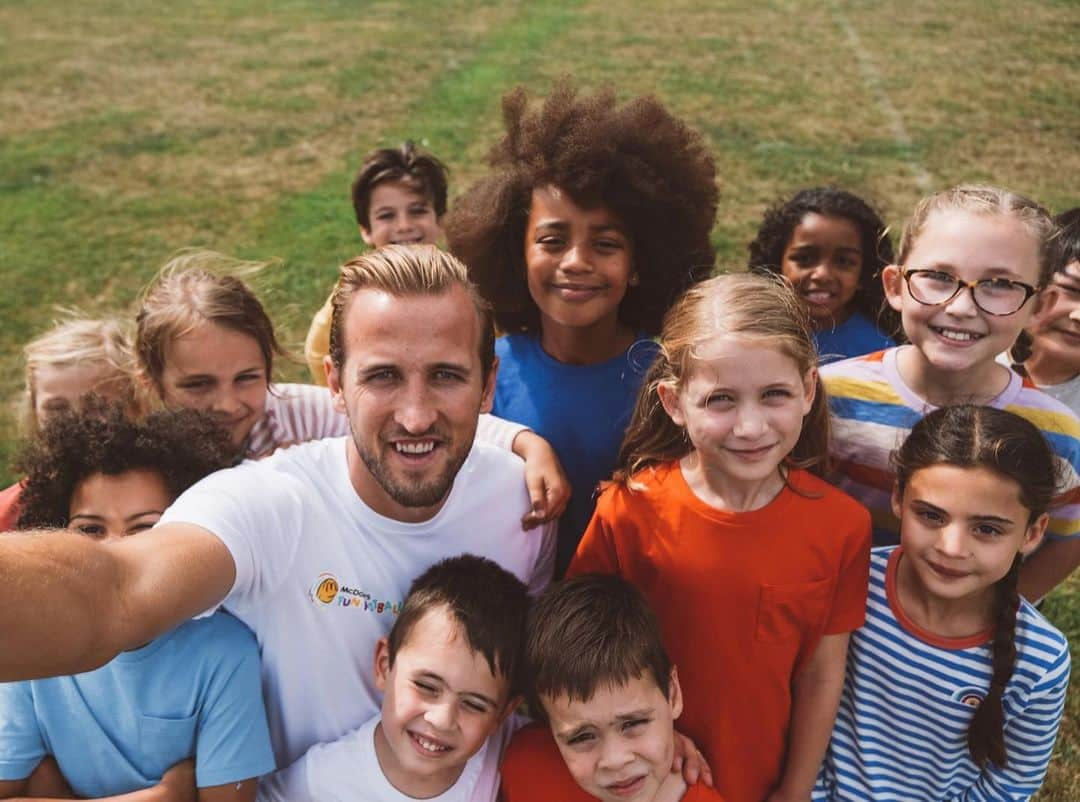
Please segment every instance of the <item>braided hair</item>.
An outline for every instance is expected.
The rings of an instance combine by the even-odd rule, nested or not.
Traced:
[[[1021,502],[1029,512],[1028,526],[1047,510],[1058,486],[1058,474],[1052,449],[1039,429],[1030,421],[1000,409],[970,405],[958,405],[934,410],[915,425],[905,442],[891,456],[898,491],[901,495],[913,475],[923,468],[943,464],[966,468],[987,469],[1015,483],[1019,489]],[[991,650],[992,674],[987,694],[977,708],[967,733],[968,748],[974,762],[982,769],[989,763],[1004,768],[1007,758],[1004,736],[1003,694],[1016,664],[1015,626],[1020,603],[1018,588],[1021,558],[1018,554],[1008,572],[995,585]]]

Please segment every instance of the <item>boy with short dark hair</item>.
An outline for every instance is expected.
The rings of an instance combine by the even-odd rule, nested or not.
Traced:
[[[420,798],[445,802],[494,802],[498,789],[498,766],[507,742],[524,720],[510,714],[521,700],[522,676],[521,656],[529,601],[524,583],[488,559],[466,554],[437,563],[414,581],[391,631],[376,647],[374,664],[375,684],[384,694],[380,715],[334,742],[315,746],[289,768],[262,782],[260,800],[332,802],[361,799],[373,801]]]
[[[1043,391],[1069,406],[1075,414],[1080,415],[1080,206],[1059,214],[1054,220],[1059,228],[1055,251],[1055,269],[1052,279],[1042,294],[1042,300],[1025,332],[1009,352],[1013,370],[1030,379]]]
[[[448,170],[442,162],[433,155],[417,148],[411,140],[397,147],[376,149],[367,155],[352,185],[351,198],[362,239],[369,247],[378,248],[388,244],[435,244],[442,236],[442,219],[447,207]],[[326,386],[323,358],[329,351],[331,304],[329,298],[314,317],[305,342],[305,357],[315,384]]]
[[[534,604],[526,639],[525,661],[532,712],[546,720],[548,727],[529,726],[515,735],[502,765],[503,802],[614,800],[645,802],[701,802],[720,800],[718,793],[700,782],[689,788],[679,773],[672,771],[675,742],[674,722],[682,710],[683,702],[677,673],[664,648],[658,622],[642,594],[618,576],[584,575],[552,585]]]

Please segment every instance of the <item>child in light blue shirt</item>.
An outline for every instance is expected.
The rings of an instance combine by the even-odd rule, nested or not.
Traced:
[[[102,798],[155,787],[170,769],[192,759],[198,800],[207,802],[218,787],[229,786],[231,800],[255,800],[256,777],[275,769],[260,686],[259,654],[254,637],[244,625],[227,614],[219,613],[184,624],[139,648],[122,654],[97,670],[76,675],[0,684],[0,799],[24,795],[36,771],[48,774],[50,754],[69,789],[80,798]],[[28,474],[20,501],[20,529],[64,525],[96,538],[117,539],[149,529],[178,494],[203,476],[230,463],[233,451],[226,433],[202,413],[187,411],[154,414],[140,424],[125,419],[122,410],[97,404],[82,414],[64,414],[49,422],[23,452],[19,466]]]

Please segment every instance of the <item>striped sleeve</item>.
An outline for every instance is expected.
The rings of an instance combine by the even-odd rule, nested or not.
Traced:
[[[500,418],[494,415],[485,413],[480,415],[476,432],[476,440],[485,442],[507,451],[512,451],[513,442],[519,433],[529,430],[527,426]]]
[[[1018,633],[1017,647],[1025,657],[1018,664],[1016,673],[1024,675],[1032,684],[1027,694],[1007,694],[1004,703],[1006,720],[1005,739],[1008,760],[1004,769],[991,766],[982,773],[975,785],[960,799],[993,802],[1004,799],[1027,799],[1039,790],[1048,767],[1064,709],[1070,674],[1070,654],[1059,633],[1051,633],[1036,625]]]
[[[882,371],[882,357],[885,352],[829,364],[820,370],[828,394],[831,413],[831,434],[830,455],[834,469],[833,483],[857,500],[870,511],[875,545],[889,545],[897,542],[899,526],[891,507],[891,494],[894,478],[889,461],[890,453],[901,444],[912,426],[922,417],[921,413],[909,407],[885,378]]]

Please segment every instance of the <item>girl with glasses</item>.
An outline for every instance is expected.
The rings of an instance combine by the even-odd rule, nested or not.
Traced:
[[[1055,226],[1047,211],[1031,200],[1002,189],[984,186],[961,186],[924,198],[903,232],[897,263],[884,268],[882,278],[887,302],[898,313],[910,344],[831,364],[821,370],[831,401],[834,435],[831,450],[838,484],[870,509],[874,519],[876,545],[896,544],[899,524],[889,505],[894,476],[888,458],[918,420],[936,407],[969,403],[1006,409],[1034,421],[1047,435],[1056,451],[1063,483],[1053,503],[1046,543],[1025,562],[1020,581],[1021,592],[1032,600],[1041,597],[1066,577],[1080,561],[1080,475],[1080,422],[1067,407],[1039,390],[994,359],[1012,345],[1042,303],[1039,293],[1052,276]]]

